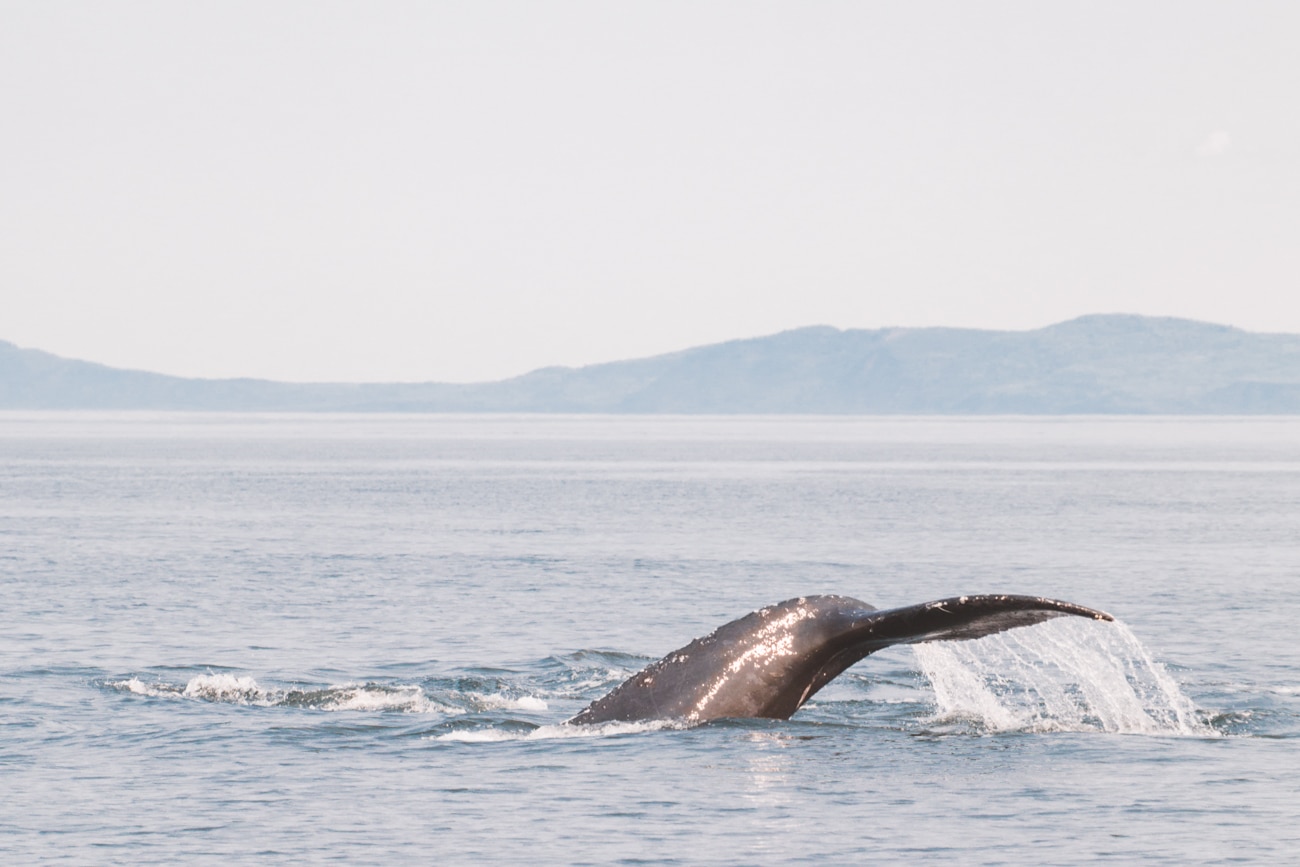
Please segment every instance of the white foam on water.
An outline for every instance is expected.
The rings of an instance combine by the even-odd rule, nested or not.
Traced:
[[[252,677],[236,677],[229,675],[210,675],[192,679],[183,693],[186,697],[239,704],[254,704],[267,707],[284,706],[327,712],[388,712],[454,714],[464,712],[430,699],[419,685],[388,685],[347,683],[332,685],[306,693],[300,690],[262,689]]]
[[[474,743],[481,743],[496,742],[525,739],[528,734],[489,729],[465,730],[458,730],[434,736],[432,740]]]
[[[146,684],[137,677],[133,677],[127,680],[117,681],[110,681],[106,684],[112,688],[138,695],[151,697],[176,696],[181,695],[181,690],[173,686],[161,684]]]
[[[325,692],[328,696],[316,708],[325,711],[400,711],[410,713],[450,713],[456,710],[428,699],[420,687],[415,685],[402,685],[380,688],[373,686],[349,684],[329,687]]]
[[[605,688],[621,683],[636,672],[632,669],[622,670],[611,668],[607,668],[600,672],[594,672],[584,679],[566,685],[564,692],[568,694],[581,694],[597,688]]]
[[[148,683],[137,677],[105,683],[109,687],[136,695],[266,707],[286,706],[328,712],[396,712],[453,715],[494,710],[545,711],[549,709],[548,703],[540,697],[477,693],[452,693],[441,701],[428,695],[420,685],[406,684],[345,683],[309,690],[298,689],[264,688],[252,677],[224,673],[193,676],[184,686],[165,683]]]
[[[179,699],[183,698],[240,704],[267,703],[271,694],[261,689],[253,678],[224,674],[206,674],[191,678],[184,687],[166,683],[146,683],[135,676],[125,680],[107,682],[107,686],[141,696]]]
[[[254,678],[222,673],[201,675],[191,678],[182,693],[184,697],[239,704],[266,703],[271,695],[259,687]]]
[[[470,701],[475,710],[501,710],[548,711],[548,705],[546,701],[540,698],[530,696],[514,697],[498,694],[487,694],[470,692],[464,695]]]
[[[597,738],[685,727],[682,723],[668,720],[653,720],[633,722],[613,722],[594,725],[570,725],[566,723],[544,725],[530,731],[522,732],[505,731],[492,728],[457,730],[434,736],[430,740],[473,743],[578,738]]]
[[[934,688],[938,720],[967,720],[991,731],[1088,731],[1213,737],[1218,733],[1199,718],[1196,708],[1163,666],[1154,660],[1126,625],[1062,617],[1030,628],[1018,629],[972,641],[917,644],[913,648],[920,666]]]
[[[592,725],[571,725],[563,723],[542,726],[528,734],[530,740],[602,737],[643,733],[669,729],[683,729],[687,727],[684,722],[671,720],[651,720],[628,722],[611,722]]]

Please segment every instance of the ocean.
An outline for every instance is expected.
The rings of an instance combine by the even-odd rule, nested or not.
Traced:
[[[1300,417],[732,417],[4,412],[0,414],[0,853],[3,863],[422,863],[707,864],[907,862],[911,863],[1293,863],[1300,832]],[[751,610],[795,596],[837,592],[885,609],[953,595],[1004,592],[1051,596],[1111,612],[1115,625],[1067,618],[975,641],[888,648],[851,668],[788,721],[724,720],[693,728],[662,722],[567,727],[563,722],[649,662]]]

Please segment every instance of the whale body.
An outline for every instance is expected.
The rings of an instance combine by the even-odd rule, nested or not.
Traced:
[[[1040,597],[1013,595],[979,595],[955,597],[883,611],[850,597],[825,595],[795,598],[759,610],[724,625],[650,665],[568,721],[573,724],[667,719],[692,725],[722,718],[788,718],[830,681],[864,657],[891,645],[948,640],[969,640],[1067,615],[1110,621],[1111,615],[1084,606]]]

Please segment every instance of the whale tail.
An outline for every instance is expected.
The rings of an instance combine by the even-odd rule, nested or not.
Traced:
[[[856,599],[839,596],[812,596],[793,599],[759,610],[725,625],[648,666],[568,721],[577,724],[654,719],[680,719],[692,724],[719,718],[788,718],[815,693],[856,662],[887,646],[947,640],[970,640],[1062,616],[1078,616],[1110,621],[1111,615],[1079,605],[1041,597],[1013,595],[974,595],[954,597],[881,612]]]

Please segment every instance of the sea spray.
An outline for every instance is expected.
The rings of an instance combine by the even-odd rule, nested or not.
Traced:
[[[1197,710],[1165,668],[1153,658],[1129,628],[1121,623],[1086,622],[1065,618],[967,642],[938,642],[913,646],[920,667],[933,686],[939,720],[969,720],[988,731],[1090,731],[1198,736],[1214,736],[1214,730],[1200,719]]]

